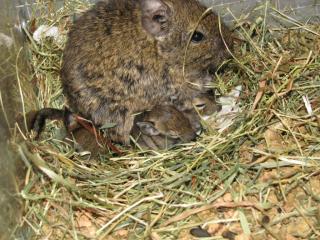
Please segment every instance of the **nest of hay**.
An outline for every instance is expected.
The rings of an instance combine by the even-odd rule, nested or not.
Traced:
[[[320,73],[320,25],[302,24],[271,8],[267,10],[290,23],[291,27],[267,27],[266,22],[267,15],[251,20],[246,17],[236,19],[234,30],[241,39],[235,46],[234,57],[225,72],[217,75],[215,85],[222,96],[239,84],[243,88],[238,100],[241,110],[230,127],[221,133],[209,123],[204,123],[207,129],[197,141],[166,151],[143,151],[123,149],[125,156],[117,156],[111,152],[91,159],[85,154],[77,153],[72,146],[61,141],[61,123],[49,122],[40,141],[34,141],[17,129],[12,143],[28,168],[24,186],[20,193],[25,202],[25,210],[22,224],[29,226],[35,239],[143,239],[193,239],[198,236],[206,236],[215,239],[319,239],[320,231],[319,203],[320,199]],[[90,7],[86,2],[68,1],[57,11],[41,1],[35,5],[35,19],[30,22],[28,52],[30,74],[20,74],[21,93],[25,112],[44,107],[62,108],[65,100],[62,94],[59,78],[61,57],[67,33],[75,14],[80,13]],[[60,34],[60,41],[49,38],[37,43],[31,35],[37,27],[43,25],[58,27]],[[37,86],[29,92],[30,86]],[[16,141],[22,136],[24,141]]]

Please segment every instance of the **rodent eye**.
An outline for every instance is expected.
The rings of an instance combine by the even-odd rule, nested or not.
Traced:
[[[204,103],[202,104],[198,104],[194,105],[196,106],[198,110],[203,110],[206,106],[206,104]]]
[[[179,134],[174,131],[169,131],[169,133],[170,137],[174,139],[178,139],[180,137]]]
[[[204,38],[204,34],[198,31],[195,31],[192,36],[191,40],[193,41],[191,42],[197,43],[201,42]]]
[[[179,139],[181,137],[178,135],[171,135],[170,137],[173,139]]]
[[[156,16],[155,14],[152,18],[153,21],[160,23],[165,23],[166,21],[166,20],[165,16],[158,14]]]

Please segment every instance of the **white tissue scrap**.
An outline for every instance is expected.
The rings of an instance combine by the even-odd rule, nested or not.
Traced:
[[[38,43],[39,43],[44,39],[47,37],[51,37],[58,43],[62,41],[62,37],[59,31],[58,27],[52,26],[52,27],[45,25],[40,25],[33,34],[33,39]]]
[[[0,46],[4,46],[8,48],[9,48],[13,45],[14,41],[12,38],[2,33],[0,33]]]
[[[233,124],[235,118],[241,111],[239,104],[237,101],[240,95],[242,88],[242,86],[238,85],[240,86],[235,87],[230,93],[225,96],[220,97],[217,102],[220,102],[222,108],[221,109],[217,114],[215,120],[217,124],[218,132],[222,132],[226,129],[231,125]]]

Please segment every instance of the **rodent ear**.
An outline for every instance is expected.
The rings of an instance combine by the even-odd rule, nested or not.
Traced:
[[[137,122],[136,124],[139,128],[142,133],[143,134],[151,136],[155,136],[160,134],[160,133],[151,122]]]
[[[141,18],[143,28],[152,35],[156,37],[160,37],[166,35],[168,32],[168,22],[171,15],[171,12],[170,7],[161,0],[140,0],[140,4],[142,16],[142,20]]]

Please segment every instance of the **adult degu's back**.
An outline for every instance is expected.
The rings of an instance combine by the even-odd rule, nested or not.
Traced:
[[[195,33],[193,31],[205,9],[195,0],[111,0],[104,2],[99,2],[76,21],[69,34],[69,38],[65,49],[61,72],[61,77],[65,94],[73,111],[78,112],[83,116],[90,119],[97,125],[102,125],[106,123],[117,123],[116,127],[109,132],[112,140],[128,144],[130,131],[133,125],[133,113],[149,110],[156,105],[169,100],[173,95],[177,97],[182,106],[192,108],[191,99],[188,89],[193,87],[186,82],[196,83],[200,89],[212,80],[209,73],[217,67],[227,56],[223,42],[220,36],[217,17],[212,13],[205,17],[200,23]],[[228,43],[230,34],[223,25],[222,30],[225,34]],[[185,57],[185,49],[191,36],[191,42]],[[181,72],[185,63],[185,75]]]

